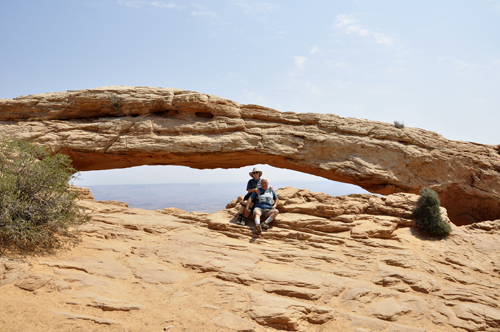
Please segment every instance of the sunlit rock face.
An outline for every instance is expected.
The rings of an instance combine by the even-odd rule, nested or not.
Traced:
[[[128,87],[115,86],[93,89],[34,95],[0,100],[0,133],[33,141],[70,156],[79,171],[121,168],[142,165],[181,165],[200,169],[231,168],[263,163],[319,176],[333,180],[357,185],[371,192],[386,195],[399,192],[418,193],[422,187],[429,187],[438,192],[443,206],[447,208],[451,220],[458,225],[500,218],[500,158],[498,146],[448,140],[438,134],[417,128],[395,128],[392,124],[353,118],[343,118],[334,114],[280,112],[276,110],[256,105],[244,105],[212,95],[170,88]]]
[[[430,239],[420,232],[409,217],[419,195],[404,193],[387,195],[355,194],[337,197],[286,186],[277,190],[279,214],[267,230],[257,233],[252,219],[245,226],[236,224],[242,195],[216,213],[186,212],[173,207],[154,211],[130,208],[123,202],[94,200],[88,188],[72,188],[83,193],[78,202],[92,217],[92,221],[79,227],[80,241],[62,250],[12,260],[0,255],[0,313],[0,331],[190,331],[219,332],[223,331],[274,332],[285,331],[318,332],[406,331],[411,332],[442,331],[499,331],[500,327],[500,220],[476,223],[465,227],[452,226],[451,236],[441,239]],[[442,218],[448,222],[445,208],[441,208]]]

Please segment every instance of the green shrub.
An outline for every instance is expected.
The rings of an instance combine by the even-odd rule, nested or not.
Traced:
[[[394,125],[396,128],[403,129],[405,127],[404,122],[394,121]]]
[[[427,188],[423,188],[420,192],[421,195],[417,201],[416,206],[413,212],[413,216],[416,220],[417,225],[421,231],[435,237],[444,237],[451,233],[451,226],[446,221],[442,219],[440,212],[440,201],[438,195],[434,190]]]
[[[75,235],[70,226],[75,226],[85,222],[91,218],[74,202],[79,193],[69,192],[69,181],[75,177],[75,171],[68,156],[62,155],[51,155],[49,149],[16,139],[0,139],[0,252],[9,248],[16,248],[20,250],[34,250],[44,248],[52,248]]]
[[[117,95],[113,93],[109,93],[111,94],[108,94],[108,98],[110,101],[111,105],[115,110],[119,110],[121,105],[121,98]]]

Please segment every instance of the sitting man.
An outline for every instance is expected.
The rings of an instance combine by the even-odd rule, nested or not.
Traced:
[[[269,183],[266,178],[261,178],[261,188],[258,188],[256,192],[253,192],[248,201],[246,209],[250,206],[252,201],[256,202],[255,203],[254,214],[255,218],[256,230],[259,234],[262,229],[268,229],[270,224],[274,218],[278,215],[279,211],[275,208],[279,201],[279,199],[274,191],[274,190],[268,188]],[[266,219],[261,228],[260,222],[260,218],[262,214]]]

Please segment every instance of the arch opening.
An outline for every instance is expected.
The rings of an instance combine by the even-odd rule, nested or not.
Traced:
[[[154,210],[173,207],[190,212],[204,212],[213,213],[225,208],[228,203],[232,200],[246,193],[246,184],[250,178],[248,173],[255,167],[263,171],[263,176],[269,179],[271,185],[275,190],[284,187],[291,186],[298,189],[305,189],[315,192],[321,192],[334,196],[339,196],[354,193],[370,193],[357,186],[329,180],[305,173],[261,164],[258,165],[227,169],[195,169],[183,166],[145,166],[99,171],[82,171],[78,180],[73,181],[74,185],[89,188],[95,199],[101,201],[111,200],[125,202],[132,208],[140,208],[150,210]]]

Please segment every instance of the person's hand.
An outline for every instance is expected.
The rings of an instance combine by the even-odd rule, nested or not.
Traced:
[[[269,191],[273,191],[273,187],[271,187],[273,186],[269,187]]]

